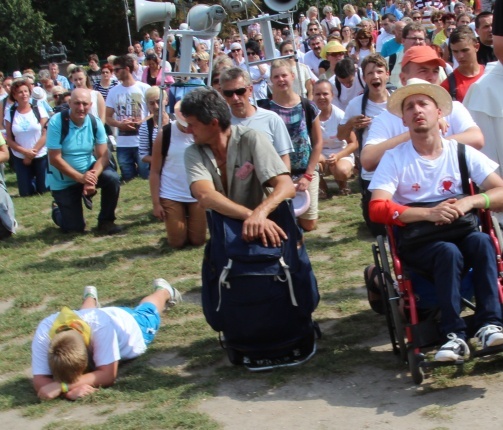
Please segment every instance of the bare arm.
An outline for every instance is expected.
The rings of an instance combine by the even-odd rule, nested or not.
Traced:
[[[364,169],[370,172],[374,171],[377,167],[380,161],[386,150],[391,149],[406,141],[410,139],[410,135],[409,131],[401,134],[375,145],[365,145],[360,155],[360,160],[362,165]]]
[[[449,136],[448,139],[453,139],[459,142],[473,147],[476,149],[481,150],[484,146],[484,138],[483,134],[481,130],[478,126],[474,126],[469,128],[463,132],[453,135]]]
[[[62,156],[61,150],[50,149],[48,150],[49,162],[53,166],[63,174],[71,178],[77,182],[84,184],[86,184],[85,175],[81,173],[76,170],[65,161]]]
[[[97,101],[98,115],[102,122],[105,124],[106,118],[106,108],[105,101],[101,93],[97,92]]]
[[[118,121],[114,118],[114,109],[110,107],[106,107],[105,119],[107,124],[110,126],[115,127],[123,131],[132,131],[136,130],[135,124],[130,120]]]
[[[82,375],[73,383],[68,385],[69,391],[64,396],[69,399],[74,400],[80,397],[90,394],[95,391],[93,388],[106,387],[113,385],[117,377],[118,361],[107,365],[97,367],[94,371]],[[33,378],[33,386],[39,398],[45,400],[50,400],[59,397],[62,393],[61,382],[55,381],[52,376],[44,375],[35,375]]]
[[[160,177],[162,166],[162,137],[163,133],[162,128],[160,128],[152,147],[151,166],[149,177],[149,183],[153,209],[153,213],[155,217],[163,221],[165,217],[164,211],[160,203]]]
[[[315,171],[319,161],[323,146],[322,134],[319,117],[318,116],[312,124],[311,135],[311,142],[312,150],[306,170],[306,175],[313,175]],[[306,177],[301,177],[298,182],[298,189],[302,191],[306,190],[309,186],[309,181]]]
[[[351,132],[355,129],[368,127],[371,125],[372,119],[363,115],[355,115],[348,120],[345,124],[339,124],[338,129],[338,139],[343,140],[349,141]]]
[[[283,154],[285,155],[281,155],[280,157],[284,163],[288,170],[289,171],[291,171],[291,167],[290,158],[289,154]]]
[[[358,149],[358,142],[356,136],[354,132],[351,132],[347,141],[347,146],[343,150],[336,154],[335,153],[337,160],[339,160],[352,154]],[[340,139],[339,135],[338,138]]]
[[[9,159],[9,155],[8,146],[6,145],[1,145],[0,148],[0,163],[4,163],[8,161]]]
[[[46,134],[47,130],[46,126],[48,121],[48,118],[41,118],[40,122],[41,128],[41,136],[37,142],[36,143],[33,149],[35,153],[35,155],[44,147],[46,143],[46,139],[47,135]]]

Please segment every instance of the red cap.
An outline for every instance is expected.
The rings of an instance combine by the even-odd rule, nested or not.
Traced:
[[[438,66],[445,67],[446,65],[445,61],[439,57],[436,51],[432,48],[428,46],[413,46],[407,50],[404,54],[401,65],[402,68],[410,62],[422,64],[420,63],[436,62]]]

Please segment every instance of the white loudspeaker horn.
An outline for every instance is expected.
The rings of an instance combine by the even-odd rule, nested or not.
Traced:
[[[247,9],[246,8],[252,4],[252,0],[222,0],[222,5],[225,9],[231,13],[237,13],[242,12]]]
[[[195,31],[215,32],[219,33],[221,26],[221,22],[226,18],[226,13],[223,7],[218,5],[209,6],[202,4],[191,7],[187,16],[187,22],[190,28]]]
[[[140,0],[135,0],[135,12],[137,28],[138,31],[147,24],[164,21],[168,18],[174,17],[176,13],[176,8],[173,3],[165,2],[159,2]]]
[[[285,12],[291,10],[297,5],[298,1],[299,0],[264,0],[264,3],[271,9],[275,11],[281,12]]]

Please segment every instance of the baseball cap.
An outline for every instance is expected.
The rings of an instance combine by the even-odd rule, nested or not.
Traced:
[[[404,68],[409,62],[418,63],[436,62],[438,66],[445,67],[446,64],[444,60],[438,57],[437,52],[432,48],[428,46],[413,46],[405,52],[401,63],[401,67]]]
[[[231,51],[234,50],[238,49],[242,49],[242,47],[240,43],[236,42],[232,43],[230,47]]]
[[[34,87],[32,91],[32,95],[33,99],[38,100],[46,100],[47,96],[46,92],[43,88],[39,87]]]

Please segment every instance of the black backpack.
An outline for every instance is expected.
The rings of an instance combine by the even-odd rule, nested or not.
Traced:
[[[162,150],[161,151],[162,155],[161,172],[169,149],[171,136],[171,127],[172,125],[171,122],[163,126]],[[153,141],[153,136],[154,122],[152,117],[147,122],[148,135],[149,145],[149,155],[152,155]],[[176,118],[173,114],[169,114],[170,120],[174,120]]]
[[[264,247],[260,241],[246,242],[242,239],[242,221],[230,218],[213,211],[207,211],[208,225],[211,237],[205,248],[202,271],[202,304],[205,317],[209,325],[220,334],[221,344],[227,351],[229,359],[233,364],[245,366],[253,371],[267,370],[272,368],[300,364],[312,357],[316,350],[316,338],[321,336],[318,326],[312,319],[312,314],[319,302],[317,283],[302,238],[302,234],[296,223],[291,201],[284,201],[269,217],[283,229],[289,238],[279,248]]]
[[[449,88],[448,91],[453,101],[456,101],[457,93],[457,88],[454,72],[451,72],[447,77],[448,84]]]

